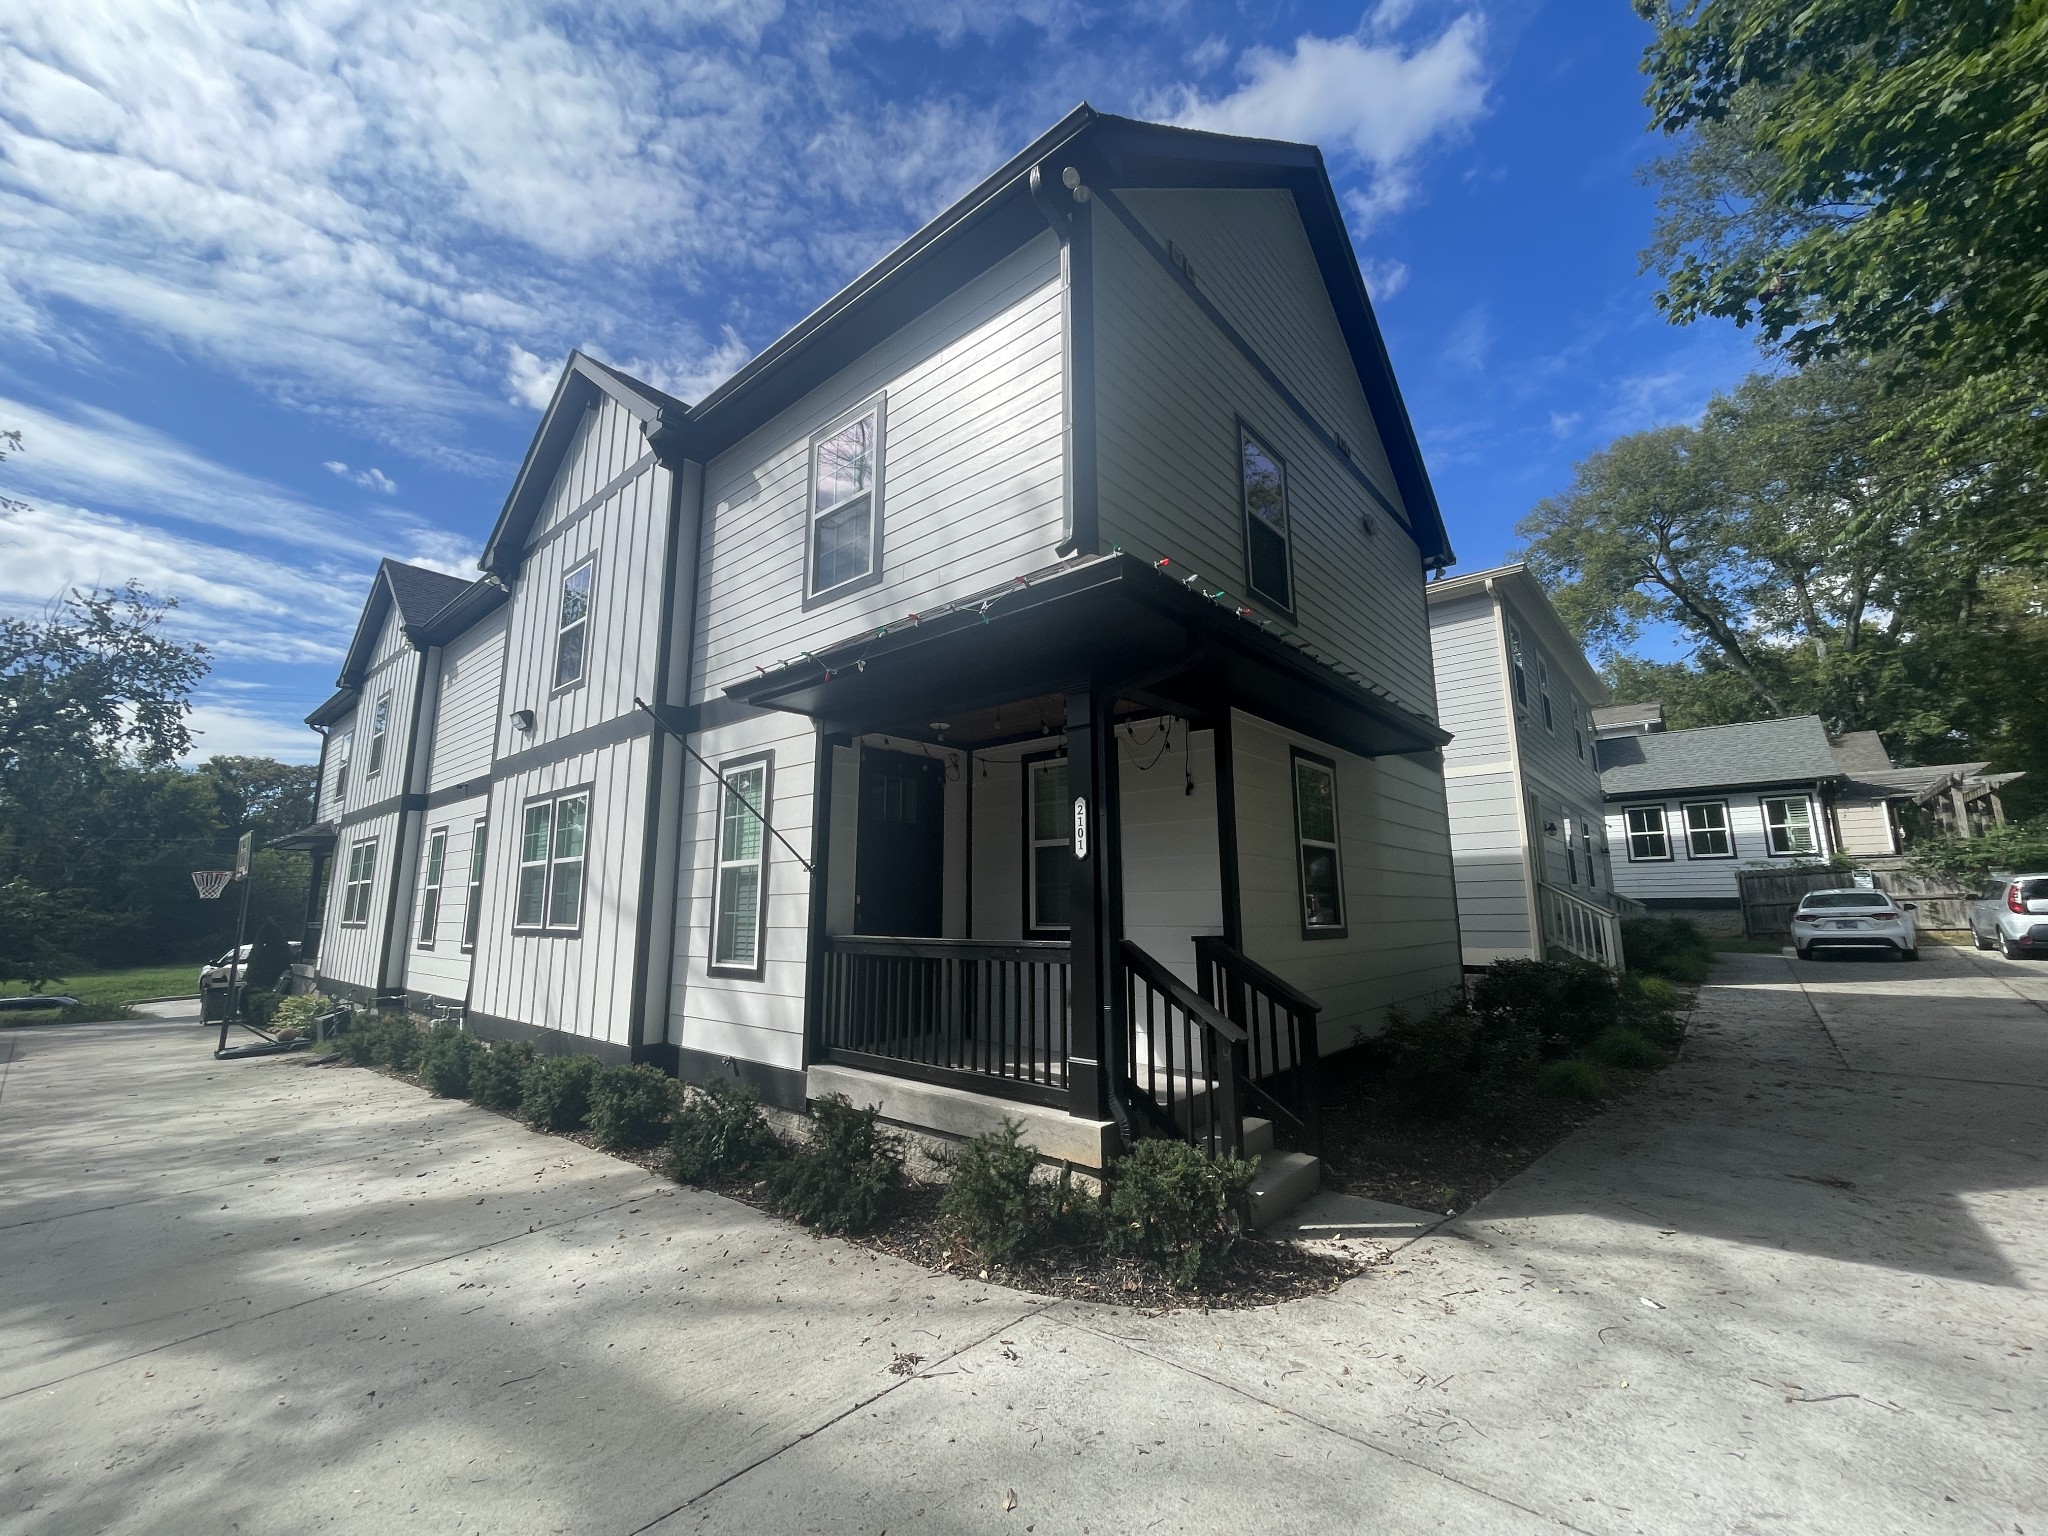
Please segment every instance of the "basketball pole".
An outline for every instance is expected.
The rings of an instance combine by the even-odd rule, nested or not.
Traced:
[[[235,876],[242,888],[234,946],[231,951],[228,996],[215,1055],[220,1056],[227,1048],[229,1030],[239,1013],[240,950],[244,941],[250,888],[252,884],[252,834],[245,832],[238,845]]]

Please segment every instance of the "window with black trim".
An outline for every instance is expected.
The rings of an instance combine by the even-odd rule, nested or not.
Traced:
[[[1684,821],[1688,856],[1693,859],[1733,858],[1734,851],[1726,801],[1686,802],[1681,808]]]
[[[1034,933],[1061,933],[1071,931],[1071,859],[1073,818],[1068,759],[1063,754],[1025,759],[1027,790],[1027,839],[1028,925]]]
[[[1574,822],[1571,816],[1565,814],[1562,818],[1562,838],[1567,858],[1568,883],[1575,887],[1579,882],[1579,859],[1577,845],[1574,835]]]
[[[440,912],[447,838],[446,828],[438,828],[429,833],[422,868],[422,885],[416,946],[424,951],[435,948]]]
[[[822,596],[878,574],[879,482],[884,416],[881,396],[823,433],[811,445],[809,545],[809,596]]]
[[[1672,857],[1665,809],[1661,804],[1624,808],[1624,821],[1627,843],[1627,855],[1630,862],[1654,862],[1669,861]]]
[[[1764,798],[1762,802],[1769,852],[1774,856],[1816,855],[1819,849],[1810,798],[1802,795]]]
[[[1346,929],[1335,770],[1334,762],[1294,748],[1292,756],[1294,806],[1304,936],[1342,936]]]
[[[1507,638],[1511,670],[1514,701],[1518,708],[1526,710],[1529,700],[1526,665],[1520,635],[1515,626],[1511,624],[1507,627]]]
[[[714,970],[756,975],[761,973],[765,900],[766,818],[770,813],[769,760],[758,758],[723,765],[713,894],[711,966]]]
[[[480,924],[487,839],[487,821],[479,817],[473,823],[470,850],[462,946],[463,951],[473,951],[476,947]]]
[[[1584,719],[1579,702],[1574,695],[1571,700],[1571,713],[1574,743],[1578,758],[1583,761],[1586,755],[1584,728]]]
[[[345,797],[352,758],[353,729],[338,737],[335,749],[336,765],[333,793],[338,802]]]
[[[367,925],[375,876],[377,843],[374,838],[356,841],[350,847],[344,885],[344,898],[341,921],[344,925],[357,926]]]
[[[378,776],[384,763],[391,696],[387,693],[377,699],[373,711],[370,746],[365,778]]]
[[[528,802],[523,812],[515,928],[537,932],[574,931],[579,927],[584,897],[586,846],[591,792],[580,789]]]
[[[558,611],[553,688],[561,689],[581,681],[585,675],[595,556],[591,556],[569,569],[562,578]]]
[[[1538,685],[1542,718],[1546,732],[1554,732],[1554,720],[1547,665],[1547,661],[1539,655],[1537,662]]]
[[[1247,584],[1252,594],[1281,610],[1292,613],[1290,529],[1285,471],[1282,461],[1247,429],[1240,425],[1241,493],[1246,545]]]
[[[1598,878],[1596,857],[1590,822],[1582,821],[1580,825],[1580,840],[1588,887],[1592,889],[1598,889]]]

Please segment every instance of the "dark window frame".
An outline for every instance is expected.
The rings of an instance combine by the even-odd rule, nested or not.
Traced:
[[[1539,652],[1537,659],[1537,683],[1542,717],[1546,734],[1555,735],[1554,713],[1546,658]]]
[[[1072,925],[1039,925],[1034,922],[1036,910],[1036,851],[1038,844],[1035,825],[1032,775],[1037,766],[1056,761],[1068,762],[1068,798],[1070,819],[1073,794],[1072,759],[1064,745],[1053,749],[1020,756],[1021,821],[1024,849],[1021,924],[1025,937],[1032,940],[1058,941],[1071,939]],[[1073,834],[1071,820],[1064,844],[1072,856]]]
[[[1292,622],[1296,620],[1298,587],[1294,561],[1293,520],[1291,502],[1290,473],[1287,460],[1270,446],[1271,438],[1240,415],[1234,418],[1237,435],[1236,467],[1238,476],[1243,567],[1247,594],[1263,606]],[[1259,589],[1254,578],[1253,539],[1253,514],[1250,507],[1244,467],[1246,445],[1255,445],[1279,470],[1281,485],[1281,502],[1285,531],[1282,535],[1286,567],[1287,594],[1284,601]]]
[[[481,930],[481,911],[488,833],[488,817],[476,817],[472,821],[469,870],[466,891],[461,947],[462,953],[475,953]]]
[[[884,578],[883,514],[886,486],[887,390],[878,391],[839,414],[807,439],[806,454],[803,582],[801,610],[826,606],[876,585]],[[815,588],[816,560],[818,465],[820,447],[833,437],[871,412],[875,418],[873,478],[869,490],[869,564],[867,572],[822,589]]]
[[[1686,838],[1686,856],[1689,861],[1709,861],[1732,860],[1737,856],[1730,804],[1726,799],[1705,798],[1680,802],[1680,822]],[[1725,853],[1698,853],[1693,846],[1693,830],[1688,813],[1695,807],[1720,807],[1723,822],[1719,829],[1729,846]]]
[[[529,796],[521,802],[516,832],[514,884],[510,931],[518,937],[573,938],[581,937],[584,917],[590,906],[590,874],[595,783],[591,781]],[[574,925],[552,923],[550,919],[554,903],[556,865],[570,861],[555,854],[559,803],[580,798],[586,800],[583,852],[573,860],[581,866],[577,918]],[[547,855],[541,866],[544,870],[540,923],[523,923],[520,919],[520,897],[524,871],[534,864],[525,858],[525,837],[528,814],[534,805],[549,805]]]
[[[1342,819],[1337,766],[1335,760],[1297,746],[1290,746],[1289,780],[1292,833],[1296,854],[1298,914],[1302,939],[1314,941],[1349,938],[1348,890],[1344,872]],[[1299,766],[1305,762],[1328,772],[1330,780],[1330,800],[1334,839],[1328,844],[1334,855],[1339,923],[1315,925],[1310,923],[1306,851],[1308,840],[1302,835]]]
[[[1526,713],[1529,708],[1526,661],[1519,627],[1511,620],[1505,624],[1505,640],[1507,646],[1511,704],[1516,711]]]
[[[371,733],[364,779],[373,779],[381,773],[385,759],[393,690],[387,690],[373,701],[371,709]]]
[[[765,979],[767,918],[769,907],[774,796],[775,754],[772,749],[742,753],[717,762],[718,791],[715,800],[709,867],[711,878],[706,955],[707,975],[757,981]],[[727,799],[733,792],[729,784],[734,773],[759,766],[762,770],[762,789],[759,809],[760,849],[755,861],[758,874],[756,883],[753,958],[747,965],[718,959],[719,924],[721,919],[723,875],[727,863],[721,854]]]
[[[554,608],[550,698],[562,695],[584,686],[590,675],[592,664],[591,637],[595,612],[597,551],[592,551],[564,567],[555,585],[556,601]],[[573,624],[563,623],[562,611],[569,581],[578,573],[586,570],[590,571],[583,616]],[[561,674],[563,636],[577,624],[583,629],[578,676],[564,681]]]
[[[1670,863],[1675,861],[1675,849],[1670,833],[1668,806],[1662,802],[1625,805],[1621,807],[1625,856],[1628,863]],[[1660,855],[1637,855],[1635,840],[1637,834],[1629,819],[1631,813],[1636,811],[1656,811],[1658,818],[1658,835],[1662,838],[1665,852]]]
[[[420,899],[414,931],[414,947],[420,951],[432,951],[436,948],[443,890],[445,886],[448,827],[444,825],[428,829],[422,849]],[[432,893],[432,921],[428,921],[428,895]]]
[[[1762,823],[1767,856],[1776,859],[1824,860],[1829,857],[1822,834],[1819,812],[1811,793],[1795,792],[1791,793],[1758,796],[1758,808]],[[1769,807],[1772,802],[1803,801],[1807,808],[1807,827],[1815,845],[1810,850],[1781,852],[1775,849]]]
[[[351,840],[344,870],[342,914],[338,926],[367,928],[374,903],[378,837],[374,836]],[[356,880],[355,857],[357,850],[369,848],[369,868],[361,880]],[[360,888],[363,892],[362,915],[354,918],[349,915],[355,904],[355,893]]]

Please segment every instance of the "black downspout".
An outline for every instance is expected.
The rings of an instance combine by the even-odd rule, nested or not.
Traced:
[[[392,886],[387,906],[386,922],[377,975],[375,994],[380,1005],[388,993],[393,953],[398,941],[397,917],[401,898],[400,879],[403,872],[402,850],[409,819],[416,813],[406,808],[416,794],[414,778],[421,733],[421,715],[428,665],[428,649],[408,633],[405,640],[414,647],[419,658],[411,711],[391,865]]]
[[[1240,953],[1244,952],[1235,778],[1234,737],[1231,707],[1227,700],[1217,705],[1214,715],[1212,772],[1215,780],[1221,908],[1224,942]]]
[[[1090,194],[1076,165],[1064,165],[1056,176],[1047,176],[1048,163],[1033,167],[1028,177],[1031,196],[1064,248],[1067,268],[1067,335],[1069,524],[1067,537],[1055,552],[1063,556],[1100,552],[1095,360],[1093,237]]]

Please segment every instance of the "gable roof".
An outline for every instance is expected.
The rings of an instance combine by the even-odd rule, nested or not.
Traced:
[[[1548,655],[1569,673],[1576,689],[1592,708],[1596,720],[1600,711],[1599,702],[1609,698],[1612,690],[1587,661],[1580,643],[1556,612],[1540,582],[1523,562],[1513,562],[1496,567],[1447,577],[1426,584],[1426,600],[1433,606],[1484,591],[1494,593],[1532,629]]]
[[[1426,566],[1442,567],[1455,557],[1321,152],[1311,145],[1230,136],[1102,114],[1084,102],[766,348],[692,408],[581,353],[572,354],[483,556],[484,569],[506,576],[517,568],[520,548],[592,389],[607,391],[648,426],[651,445],[666,457],[705,461],[733,444],[1006,255],[1046,232],[1048,222],[1031,188],[1032,174],[1043,165],[1052,182],[1071,164],[1095,187],[1281,188],[1293,198],[1358,379],[1381,436],[1410,527]]]
[[[1879,733],[1871,730],[1844,732],[1831,738],[1835,758],[1842,771],[1849,774],[1886,771],[1893,768],[1891,757]]]
[[[395,608],[399,623],[417,645],[415,634],[479,583],[386,558],[380,561],[349,646],[336,687],[342,691],[321,705],[307,720],[316,725],[345,711],[345,698],[359,687],[369,667],[386,616]]]
[[[1836,780],[1842,776],[1819,716],[1802,716],[1788,719],[1600,738],[1594,746],[1604,793],[1610,797]]]

